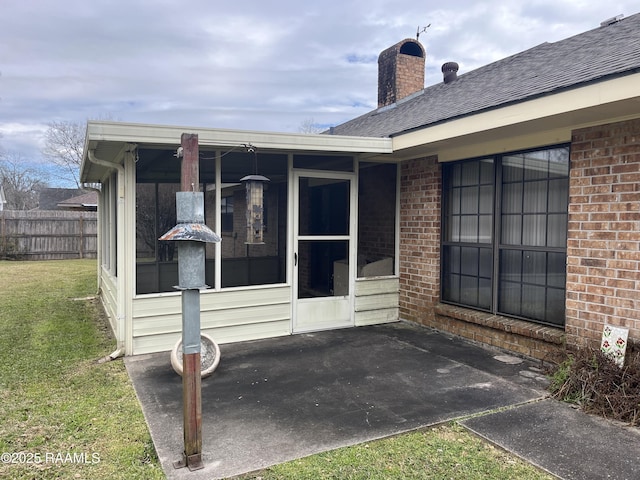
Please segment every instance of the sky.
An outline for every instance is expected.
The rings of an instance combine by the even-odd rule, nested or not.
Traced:
[[[428,27],[418,38],[426,50],[425,87],[442,81],[441,64],[451,60],[460,64],[459,75],[545,42],[554,42],[597,27],[606,19],[622,14],[628,17],[640,11],[637,0],[506,0],[478,1],[456,0],[327,0],[315,2],[296,0],[1,0],[0,57],[0,149],[29,162],[44,162],[41,150],[49,121],[84,122],[88,119],[108,119],[127,122],[299,133],[307,124],[323,130],[377,108],[377,57],[382,50]]]

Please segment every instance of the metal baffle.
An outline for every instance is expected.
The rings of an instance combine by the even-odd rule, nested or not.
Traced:
[[[216,243],[222,239],[204,224],[204,194],[200,192],[176,192],[177,218],[178,224],[159,239],[178,241],[178,262],[179,284],[176,288],[182,291],[182,327],[183,373],[184,440],[185,448],[182,459],[173,464],[177,469],[186,466],[192,471],[203,468],[202,457],[202,443],[201,426],[202,422],[201,405],[200,353],[201,349],[200,326],[200,290],[208,288],[205,282],[205,243]]]
[[[184,451],[180,460],[174,462],[174,468],[188,467],[191,471],[203,468],[202,457],[202,443],[201,378],[200,353],[201,349],[200,316],[200,290],[208,288],[205,284],[205,244],[221,242],[221,238],[204,224],[204,193],[194,191],[182,191],[176,193],[177,225],[159,239],[166,241],[178,241],[178,257],[179,285],[174,287],[182,291],[182,337],[183,359],[183,405],[184,427]],[[182,183],[188,185],[193,189],[198,183],[198,154],[197,135],[182,134],[182,144],[185,151],[182,169]]]

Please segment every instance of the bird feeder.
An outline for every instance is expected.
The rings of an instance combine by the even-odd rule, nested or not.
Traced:
[[[264,184],[270,179],[257,173],[257,155],[255,147],[250,145],[247,147],[249,152],[254,154],[254,174],[245,176],[239,180],[245,184],[246,192],[246,226],[247,232],[245,244],[263,244],[264,240],[263,236],[264,230]]]
[[[248,175],[239,180],[245,184],[246,190],[246,202],[247,206],[246,217],[246,223],[247,235],[246,244],[264,244],[263,234],[264,230],[264,183],[270,180],[262,175]]]

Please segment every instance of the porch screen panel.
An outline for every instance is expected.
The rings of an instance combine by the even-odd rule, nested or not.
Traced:
[[[393,275],[395,271],[396,231],[397,191],[398,166],[394,164],[384,164],[368,162],[359,162],[358,212],[357,273],[358,278],[367,277]]]
[[[180,183],[137,183],[136,189],[136,294],[176,291],[173,287],[177,284],[177,250],[175,242],[162,242],[157,239],[176,225],[176,204],[175,195],[180,189]]]
[[[234,151],[221,153],[221,204],[220,208],[221,222],[221,277],[222,287],[232,287],[282,283],[286,282],[286,222],[287,218],[288,160],[287,155]],[[256,173],[270,179],[264,183],[263,202],[263,244],[247,243],[247,201],[246,186],[239,180],[244,177]]]
[[[136,294],[146,294],[176,291],[175,286],[179,284],[178,273],[178,250],[176,242],[157,240],[165,233],[176,225],[176,192],[180,191],[180,162],[176,160],[175,149],[170,150],[149,148],[137,150],[136,176]],[[211,200],[214,192],[210,186],[215,184],[215,163],[211,159],[216,153],[201,150],[199,173],[201,184],[196,187],[198,191],[204,192],[205,200],[205,223],[214,230],[216,207]],[[214,285],[215,247],[211,244],[206,246],[205,255],[205,281],[207,285]]]

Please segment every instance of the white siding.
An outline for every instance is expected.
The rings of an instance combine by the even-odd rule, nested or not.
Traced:
[[[104,267],[100,269],[101,280],[100,278],[100,287],[101,292],[100,297],[104,308],[109,320],[114,335],[118,339],[118,334],[117,330],[118,326],[117,319],[117,283],[118,279],[109,274],[107,270]]]
[[[384,323],[394,322],[399,320],[399,278],[376,278],[360,279],[355,282],[355,325],[359,326]]]
[[[291,324],[290,313],[291,288],[287,286],[276,286],[267,288],[232,290],[217,292],[212,291],[202,292],[200,298],[202,331],[210,335],[219,344],[285,335],[291,334]],[[133,354],[140,354],[171,350],[180,337],[182,328],[181,305],[181,295],[177,293],[140,296],[133,300]]]

